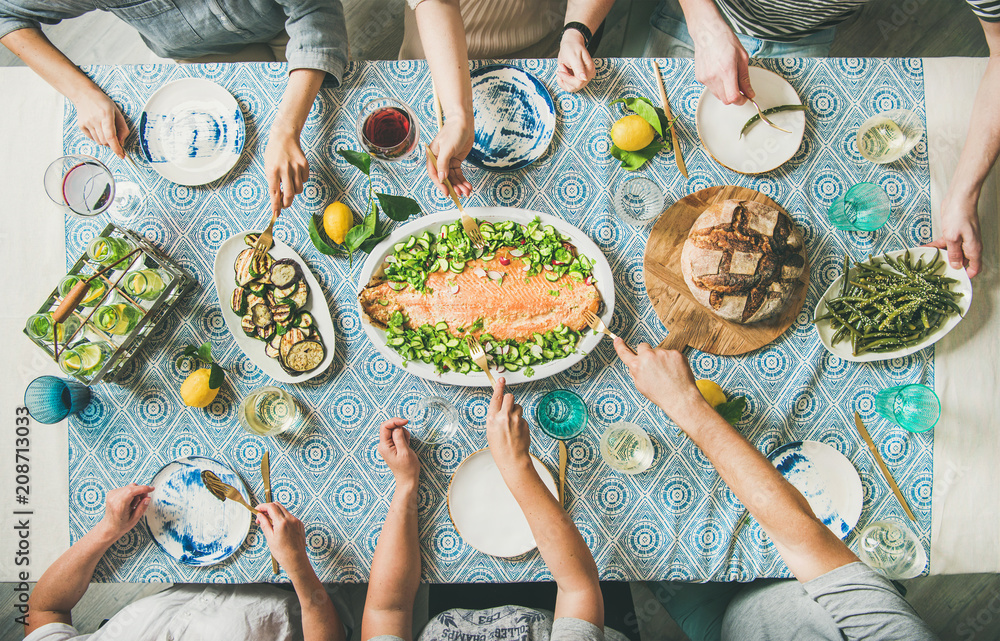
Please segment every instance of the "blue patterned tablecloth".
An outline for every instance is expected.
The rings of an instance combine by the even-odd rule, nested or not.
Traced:
[[[207,455],[228,462],[261,498],[263,493],[257,464],[265,448],[270,450],[274,496],[305,522],[310,556],[324,581],[364,581],[392,491],[391,475],[375,451],[378,424],[428,393],[446,396],[459,408],[467,429],[451,444],[420,448],[423,470],[419,501],[424,580],[439,582],[524,581],[550,577],[537,551],[516,562],[490,558],[466,545],[449,520],[445,496],[450,476],[465,457],[486,445],[484,425],[489,393],[426,382],[391,366],[363,335],[355,302],[361,263],[321,256],[308,241],[307,217],[339,198],[360,212],[365,195],[364,176],[334,153],[339,147],[359,148],[354,131],[359,107],[374,97],[392,95],[413,105],[426,131],[434,131],[429,70],[423,62],[353,62],[340,89],[323,88],[301,136],[311,168],[310,181],[276,227],[276,235],[301,253],[321,283],[336,321],[336,360],[328,372],[307,383],[288,386],[309,411],[307,428],[289,438],[263,439],[238,428],[235,405],[253,388],[272,382],[242,354],[226,328],[211,278],[215,252],[230,235],[264,226],[270,216],[262,156],[268,130],[285,84],[285,66],[278,64],[92,67],[85,70],[120,105],[133,124],[149,94],[168,81],[188,76],[209,78],[235,94],[247,119],[247,147],[230,175],[209,186],[193,188],[169,184],[139,159],[137,168],[119,161],[80,134],[71,103],[64,114],[64,150],[94,154],[150,192],[150,212],[130,225],[196,274],[201,284],[119,385],[99,385],[86,412],[70,422],[70,534],[75,541],[101,517],[106,490],[130,482],[148,482],[164,463],[185,455]],[[845,251],[856,258],[930,241],[928,158],[924,140],[905,160],[883,167],[863,161],[853,141],[857,126],[878,111],[904,106],[924,116],[923,66],[918,59],[791,59],[754,62],[787,77],[809,107],[805,137],[798,153],[781,169],[759,176],[740,176],[716,165],[698,143],[693,117],[701,91],[689,60],[660,61],[691,176],[681,178],[670,155],[661,154],[642,172],[664,188],[669,202],[707,186],[733,184],[760,190],[786,207],[805,234],[811,265],[811,283],[804,308],[792,327],[773,344],[740,358],[690,353],[695,375],[719,382],[730,395],[744,394],[750,407],[738,429],[764,453],[795,439],[816,439],[834,447],[853,461],[862,479],[865,500],[860,525],[885,516],[905,518],[852,425],[852,411],[859,410],[918,518],[915,528],[926,547],[930,536],[933,434],[908,434],[877,416],[872,399],[880,387],[933,379],[933,349],[883,363],[851,364],[826,353],[809,321],[818,297],[838,274]],[[789,575],[775,548],[698,449],[632,387],[608,340],[582,362],[560,375],[515,388],[531,419],[539,397],[554,388],[572,388],[586,399],[594,426],[569,446],[568,507],[606,579],[750,580],[756,577]],[[608,127],[621,113],[607,103],[627,95],[658,96],[648,60],[598,60],[596,79],[581,94],[567,94],[556,87],[554,60],[514,61],[541,79],[557,102],[558,126],[550,150],[538,163],[511,174],[466,168],[476,192],[466,205],[511,205],[556,215],[582,228],[602,248],[614,271],[617,303],[613,328],[631,342],[659,340],[665,333],[645,295],[641,265],[646,236],[614,218],[609,195],[626,174],[609,155]],[[266,542],[257,527],[231,561],[203,570],[182,566],[161,552],[141,525],[111,548],[94,574],[97,581],[245,582],[272,580]],[[832,230],[823,212],[852,184],[866,180],[883,185],[892,200],[893,218],[878,232],[850,234]],[[211,339],[229,373],[221,394],[207,410],[187,408],[177,390],[187,372],[173,363],[182,346]],[[638,423],[650,431],[656,450],[653,468],[638,477],[613,473],[598,456],[598,437],[605,426],[622,419]],[[451,207],[422,172],[380,165],[374,173],[377,190],[413,196],[429,212]],[[78,255],[106,221],[66,218],[67,261]],[[531,449],[555,470],[555,443],[537,431]]]

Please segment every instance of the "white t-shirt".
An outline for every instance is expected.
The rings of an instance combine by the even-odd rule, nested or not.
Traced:
[[[176,586],[126,606],[95,633],[81,635],[72,625],[53,623],[40,627],[26,637],[25,641],[245,641],[249,639],[273,641],[288,641],[303,639],[297,596],[292,592],[266,585],[214,585],[193,584]]]

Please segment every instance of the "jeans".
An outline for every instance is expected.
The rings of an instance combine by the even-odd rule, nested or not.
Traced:
[[[683,13],[676,0],[661,0],[650,19],[651,28],[644,50],[644,57],[694,57],[694,42],[689,33]],[[835,26],[790,43],[769,41],[745,35],[735,34],[751,58],[808,57],[824,57],[828,55],[835,35]]]

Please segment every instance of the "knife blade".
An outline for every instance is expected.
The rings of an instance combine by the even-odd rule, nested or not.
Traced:
[[[894,494],[899,501],[907,515],[912,521],[916,522],[917,520],[907,503],[896,482],[880,454],[877,448],[865,427],[858,412],[854,411],[854,418],[857,430],[865,441],[870,452],[878,465],[883,476]]]
[[[668,120],[673,120],[673,116],[671,110],[666,94],[660,70],[657,62],[654,59],[652,62],[664,112]],[[682,152],[679,142],[675,126],[670,127],[672,145],[674,150],[677,167],[684,178],[688,178],[688,174]]]
[[[270,480],[269,453],[266,449],[260,462],[260,468],[264,486],[265,494],[265,499],[268,503],[272,502],[272,496]],[[273,574],[279,574],[279,566],[272,553],[271,557]]]

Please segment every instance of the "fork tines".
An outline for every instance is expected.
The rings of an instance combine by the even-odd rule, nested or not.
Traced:
[[[469,348],[471,356],[476,363],[487,375],[493,387],[496,388],[496,382],[490,369],[487,357],[484,349],[476,337],[470,334],[466,338],[466,342]]]
[[[462,221],[463,228],[476,248],[484,248],[484,241],[475,220],[470,217],[463,212]]]

